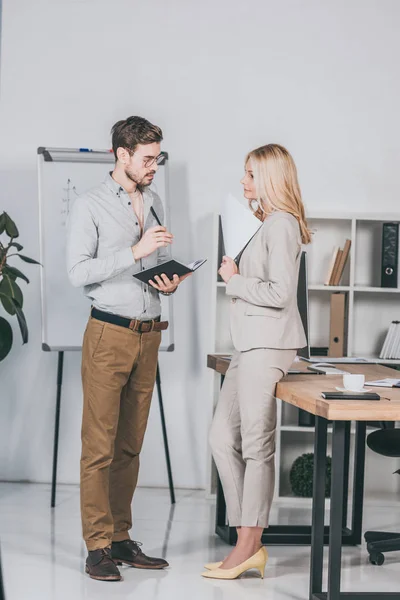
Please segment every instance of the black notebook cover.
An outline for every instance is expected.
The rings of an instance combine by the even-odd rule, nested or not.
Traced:
[[[154,281],[155,276],[165,274],[172,281],[175,274],[181,277],[198,269],[207,260],[200,260],[190,264],[191,265],[185,265],[172,259],[151,268],[132,275],[144,283],[148,283],[149,279]]]

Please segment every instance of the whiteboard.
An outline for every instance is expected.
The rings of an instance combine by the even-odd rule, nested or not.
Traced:
[[[66,264],[66,220],[75,198],[89,189],[100,184],[114,165],[114,155],[109,151],[82,151],[78,149],[45,148],[41,146],[38,150],[38,186],[40,241],[41,283],[42,327],[42,349],[46,351],[80,350],[82,346],[83,336],[90,313],[90,300],[84,296],[82,288],[73,288],[68,278]],[[164,206],[166,227],[170,230],[170,221],[168,191],[168,154],[163,152],[165,158],[164,163],[160,165],[151,187],[159,196]],[[169,321],[169,328],[162,332],[162,340],[160,350],[169,351],[174,350],[173,297],[161,297],[162,311],[162,318]]]

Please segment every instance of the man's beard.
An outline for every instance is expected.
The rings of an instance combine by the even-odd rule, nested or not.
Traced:
[[[139,189],[142,189],[151,185],[152,181],[146,181],[146,177],[150,175],[154,175],[156,171],[151,171],[147,173],[145,177],[141,178],[139,178],[137,174],[127,168],[126,167],[125,172],[126,176],[133,182],[137,185]]]

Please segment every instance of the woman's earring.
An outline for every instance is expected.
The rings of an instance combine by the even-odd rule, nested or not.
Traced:
[[[260,206],[258,200],[254,199],[250,201],[250,206],[253,212],[255,213],[259,210]]]
[[[254,213],[261,211],[265,216],[267,213],[262,204],[259,200],[253,199],[250,203],[252,209]]]

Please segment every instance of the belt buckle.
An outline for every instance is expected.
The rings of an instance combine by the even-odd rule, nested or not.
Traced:
[[[147,326],[151,326],[150,327],[147,331],[147,329],[143,332],[147,333],[152,332],[154,328],[155,324],[155,320],[154,319],[150,319],[152,320],[146,321],[140,323]],[[139,330],[141,333],[142,331],[141,326]]]
[[[140,322],[138,319],[134,319],[130,321],[129,328],[133,331],[138,331],[140,327]]]

